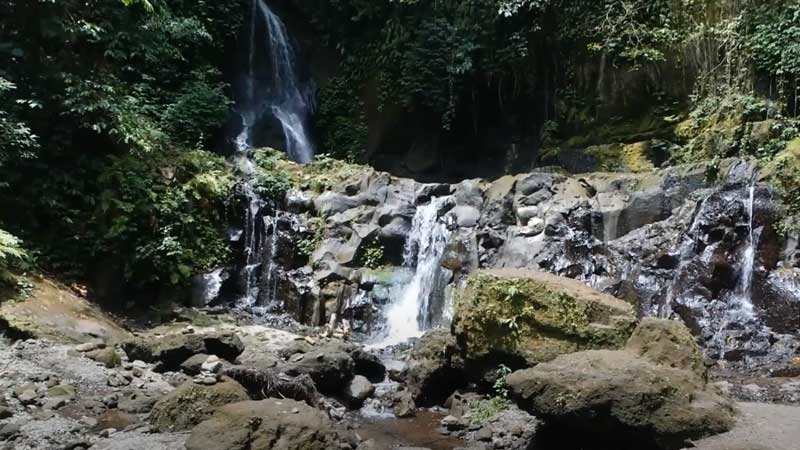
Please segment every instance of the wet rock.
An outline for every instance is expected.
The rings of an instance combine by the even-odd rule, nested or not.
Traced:
[[[470,276],[457,307],[453,328],[464,356],[469,360],[478,360],[493,357],[513,358],[508,363],[520,365],[520,360],[529,365],[550,360],[559,355],[591,348],[619,348],[623,346],[633,330],[636,320],[633,309],[627,303],[596,291],[579,282],[541,272],[517,270],[492,270],[477,272]]]
[[[224,405],[244,401],[249,399],[247,392],[241,385],[229,378],[224,378],[218,384],[214,378],[214,384],[210,386],[201,385],[193,382],[187,382],[182,385],[157,402],[153,407],[148,419],[154,430],[161,432],[188,430],[210,417],[214,410]]]
[[[209,419],[194,428],[186,444],[186,450],[238,450],[246,448],[262,450],[327,450],[338,448],[339,440],[332,423],[322,412],[303,403],[291,400],[268,399],[260,401],[250,401],[230,404],[222,407]]]
[[[521,407],[550,423],[571,427],[612,441],[622,436],[627,440],[664,449],[680,449],[687,440],[726,431],[734,424],[734,408],[732,403],[707,384],[705,372],[700,373],[696,364],[701,355],[697,345],[679,348],[674,344],[689,335],[688,330],[679,330],[675,325],[646,321],[625,350],[591,350],[560,356],[550,362],[540,364],[533,368],[515,372],[507,377],[508,385]],[[663,341],[643,345],[646,338],[653,338]]]
[[[6,406],[0,406],[0,420],[8,419],[9,418],[13,416],[13,411],[9,408]]]

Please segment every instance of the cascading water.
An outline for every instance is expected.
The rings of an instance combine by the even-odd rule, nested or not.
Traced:
[[[313,108],[309,86],[301,82],[297,68],[296,54],[285,25],[263,0],[253,0],[248,35],[246,64],[243,71],[242,84],[237,97],[236,108],[240,121],[240,129],[234,139],[236,153],[232,159],[241,174],[241,195],[244,201],[243,260],[239,273],[239,305],[250,309],[268,307],[275,305],[278,282],[278,266],[274,260],[278,250],[280,215],[275,205],[263,200],[255,189],[255,165],[250,159],[250,150],[259,144],[257,137],[258,128],[268,116],[274,117],[281,125],[287,154],[294,162],[307,163],[313,159],[314,152],[307,128],[307,121]]]
[[[241,128],[234,140],[237,152],[245,152],[256,145],[255,130],[265,115],[270,114],[280,122],[285,140],[286,152],[293,161],[306,164],[313,159],[314,151],[306,123],[313,108],[313,103],[309,87],[300,82],[297,69],[296,53],[284,24],[263,0],[253,0],[250,24],[246,73],[243,80],[244,85],[237,102],[236,109],[241,120]],[[259,51],[262,47],[268,58],[265,62],[258,59]],[[259,41],[258,30],[263,27],[266,39]],[[267,74],[260,73],[267,70]]]
[[[386,335],[382,341],[373,347],[385,347],[398,344],[422,335],[425,331],[436,325],[437,321],[448,315],[446,308],[441,305],[433,305],[434,301],[440,303],[444,301],[441,261],[449,235],[447,228],[439,219],[438,214],[442,200],[434,198],[429,204],[418,208],[412,222],[412,227],[404,248],[404,267],[413,270],[414,274],[410,281],[388,307],[387,312]]]
[[[754,311],[752,301],[752,284],[757,241],[755,237],[754,224],[755,185],[751,185],[749,189],[749,196],[744,205],[748,215],[748,237],[747,246],[743,253],[742,263],[739,275],[739,281],[733,298],[734,308],[733,312],[741,316],[740,319],[748,320],[754,318]]]

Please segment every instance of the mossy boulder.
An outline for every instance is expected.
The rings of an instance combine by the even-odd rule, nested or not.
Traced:
[[[157,402],[154,406],[148,419],[155,431],[160,432],[167,432],[189,430],[201,422],[210,418],[217,408],[228,404],[250,400],[245,388],[235,381],[224,376],[221,381],[213,385],[203,385],[189,381],[181,385]]]
[[[211,419],[203,422],[194,429],[186,443],[186,450],[327,450],[341,448],[341,443],[332,423],[325,413],[302,402],[284,399],[268,399],[260,401],[248,401],[227,405],[219,409]]]
[[[465,358],[473,361],[500,355],[511,356],[531,365],[551,360],[559,355],[587,349],[620,349],[630,336],[636,324],[636,317],[632,306],[621,300],[594,290],[578,281],[536,271],[499,269],[478,271],[469,277],[465,288],[459,293],[453,327],[454,333]]]
[[[552,361],[512,373],[506,379],[514,398],[523,409],[553,425],[568,426],[586,439],[606,442],[610,448],[635,443],[641,448],[670,449],[684,448],[688,440],[726,431],[733,427],[735,412],[733,403],[707,384],[707,377],[700,352],[686,327],[679,322],[651,319],[642,322],[623,350],[590,350],[560,356]]]

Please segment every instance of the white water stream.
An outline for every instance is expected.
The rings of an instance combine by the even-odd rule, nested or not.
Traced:
[[[261,118],[268,113],[272,114],[281,124],[285,140],[287,154],[294,162],[309,163],[314,158],[314,149],[308,132],[307,121],[313,104],[299,80],[296,67],[296,54],[284,23],[269,7],[264,0],[253,0],[248,47],[248,65],[245,80],[244,97],[238,102],[237,109],[241,118],[241,129],[235,140],[237,150],[242,153],[254,146],[254,130]],[[259,46],[257,30],[262,23],[266,31],[266,37],[264,43],[269,59],[270,76],[269,95],[260,99],[261,92],[258,88],[259,77],[256,68],[257,63],[256,59]]]
[[[429,204],[418,208],[413,219],[411,230],[404,248],[404,266],[413,271],[414,275],[388,307],[387,314],[387,333],[382,340],[370,347],[379,348],[400,344],[410,339],[419,337],[434,325],[435,319],[431,313],[431,301],[442,297],[437,277],[442,269],[440,265],[449,235],[447,228],[439,219],[438,214],[442,200],[434,198]],[[452,316],[452,313],[445,304],[443,313],[445,317]]]

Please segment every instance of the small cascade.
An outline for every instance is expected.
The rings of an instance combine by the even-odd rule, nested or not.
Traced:
[[[239,282],[241,297],[237,303],[241,307],[249,308],[270,305],[274,303],[277,290],[277,265],[275,261],[279,236],[279,213],[276,209],[273,215],[268,214],[271,206],[256,193],[249,182],[242,182],[241,187],[241,193],[246,203],[244,218],[243,243],[243,265],[239,273]]]
[[[398,344],[422,335],[425,331],[434,327],[449,313],[445,304],[443,273],[440,263],[449,235],[447,228],[439,219],[438,214],[442,200],[434,198],[429,204],[418,208],[412,222],[412,227],[404,248],[404,266],[414,272],[411,280],[388,306],[386,314],[386,336],[376,347],[384,347]]]
[[[253,0],[249,30],[249,36],[246,72],[243,78],[243,86],[239,95],[236,108],[241,121],[241,128],[234,140],[237,152],[244,152],[258,145],[256,141],[256,129],[267,114],[271,115],[280,122],[285,140],[286,152],[293,161],[306,164],[313,159],[314,151],[307,124],[308,119],[313,109],[313,103],[310,86],[304,85],[298,76],[296,53],[283,22],[269,7],[264,0]],[[259,33],[262,29],[266,37],[261,41]],[[259,57],[262,51],[268,56],[264,59]]]

